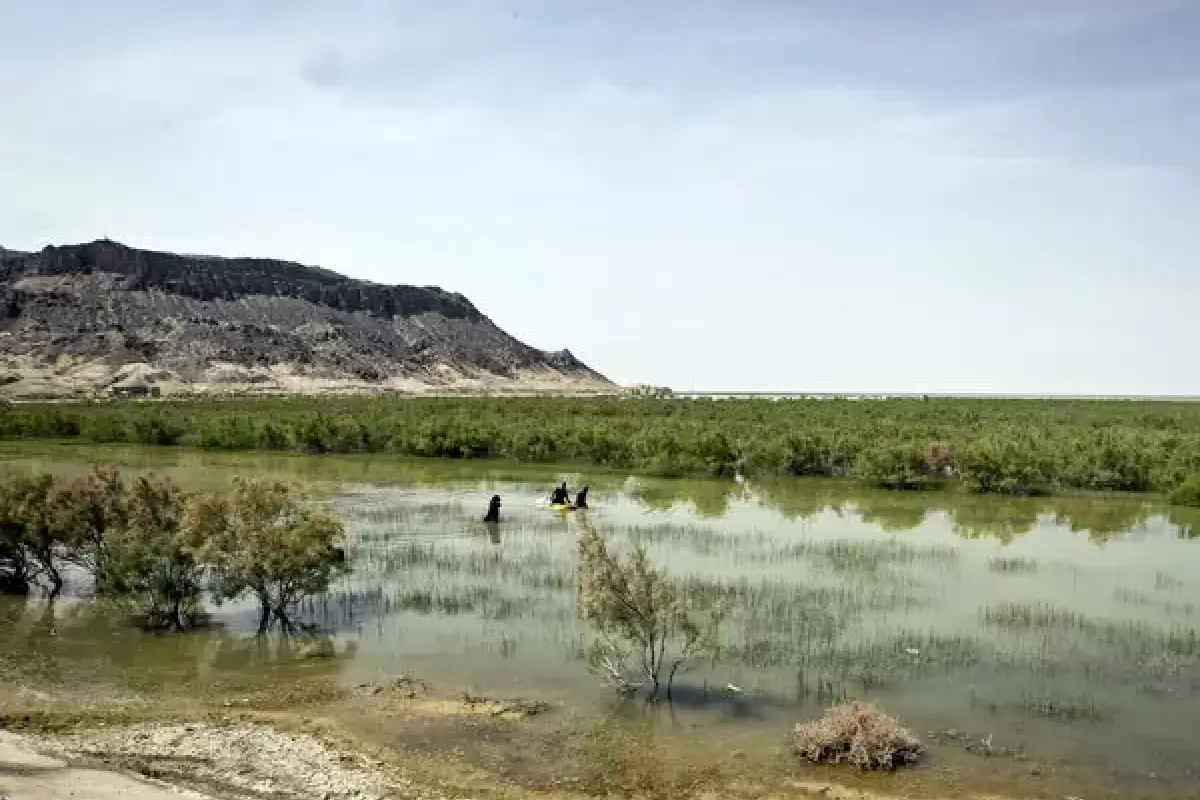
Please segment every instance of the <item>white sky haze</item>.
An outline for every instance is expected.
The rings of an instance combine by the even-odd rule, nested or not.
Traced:
[[[696,389],[1054,393],[1200,394],[1200,0],[604,0],[215,0],[189,4],[147,0],[0,0],[0,243],[20,250],[108,237],[143,248],[292,259],[378,282],[432,284],[463,293],[507,331],[540,348],[567,348],[615,380]]]

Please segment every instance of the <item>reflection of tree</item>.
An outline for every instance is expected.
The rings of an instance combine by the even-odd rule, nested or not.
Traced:
[[[1037,500],[988,497],[963,497],[955,499],[951,513],[954,533],[960,537],[973,539],[994,538],[1005,544],[1029,532],[1035,525],[1042,506]]]
[[[773,508],[785,518],[789,520],[808,519],[829,508],[839,510],[848,493],[853,491],[853,487],[846,483],[810,478],[796,478],[785,480],[755,481],[751,490],[762,504]]]
[[[1150,516],[1150,511],[1146,503],[1113,498],[1064,498],[1054,502],[1055,519],[1057,523],[1067,526],[1074,532],[1086,532],[1092,541],[1100,543],[1129,534],[1133,527]]]
[[[630,493],[633,498],[651,510],[665,511],[682,502],[691,502],[700,517],[719,517],[727,514],[729,502],[733,499],[742,497],[745,493],[743,486],[737,482],[712,479],[646,479],[636,481]]]
[[[1171,507],[1167,513],[1167,521],[1176,527],[1178,536],[1187,539],[1195,539],[1200,538],[1200,509],[1177,507]]]
[[[911,530],[919,526],[930,510],[937,507],[935,496],[918,493],[891,493],[874,492],[856,497],[853,501],[853,506],[864,522],[876,525],[886,532],[899,532]]]

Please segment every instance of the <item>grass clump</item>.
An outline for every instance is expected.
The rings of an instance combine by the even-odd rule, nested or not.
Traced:
[[[1104,722],[1111,718],[1112,712],[1096,704],[1093,699],[1085,697],[1074,698],[1070,697],[1056,697],[1027,694],[1022,697],[1019,706],[1020,710],[1029,715],[1065,722],[1083,721],[1092,722]]]
[[[813,762],[832,764],[848,763],[862,770],[890,770],[915,762],[924,751],[923,745],[913,733],[899,724],[897,720],[868,703],[855,701],[831,707],[819,720],[797,725],[793,735],[795,752]]]

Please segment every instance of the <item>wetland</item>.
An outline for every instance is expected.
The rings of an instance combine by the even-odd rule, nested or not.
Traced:
[[[0,470],[79,475],[99,464],[170,477],[186,489],[218,489],[236,476],[270,476],[301,484],[314,502],[344,522],[349,574],[299,606],[302,620],[329,634],[332,658],[308,658],[298,642],[254,636],[258,614],[252,602],[211,607],[212,626],[180,634],[144,634],[69,592],[55,603],[6,601],[0,621],[6,723],[47,730],[71,719],[140,721],[183,714],[300,725],[333,719],[346,735],[413,758],[455,761],[531,791],[681,795],[713,785],[705,768],[718,763],[725,780],[798,787],[832,781],[887,795],[964,796],[977,791],[1033,797],[1187,797],[1196,792],[1200,677],[1200,515],[1153,495],[1101,494],[1064,497],[1005,497],[954,492],[892,492],[844,480],[761,477],[668,479],[606,469],[469,461],[405,460],[389,456],[239,453],[46,441],[0,442]],[[717,650],[680,674],[671,704],[621,701],[590,671],[587,652],[594,635],[575,610],[575,542],[586,528],[602,530],[618,548],[638,544],[687,594],[721,603],[728,611]],[[902,773],[864,776],[797,763],[784,746],[791,726],[846,698],[870,700],[900,719],[930,744],[927,762]],[[591,487],[589,510],[562,514],[545,507],[544,498],[560,480]],[[499,526],[480,522],[492,494],[505,499]],[[660,787],[637,770],[676,782]]]

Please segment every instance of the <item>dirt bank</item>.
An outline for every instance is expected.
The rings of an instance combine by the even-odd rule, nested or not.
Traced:
[[[158,781],[109,771],[71,767],[63,760],[46,756],[39,752],[39,744],[26,737],[0,731],[0,796],[14,800],[77,800],[84,798],[99,800],[210,800],[209,796]]]
[[[203,723],[149,723],[78,730],[56,735],[4,735],[0,786],[14,800],[29,796],[37,800],[62,796],[73,787],[97,780],[127,793],[120,796],[155,798],[174,796],[164,786],[186,786],[224,798],[321,798],[325,800],[380,800],[385,797],[431,797],[428,791],[415,792],[401,778],[385,775],[371,759],[362,755],[339,754],[313,736],[279,731],[263,724],[216,725]],[[103,766],[157,779],[150,784],[121,774],[70,768],[67,764]]]
[[[354,686],[339,685],[315,674],[305,680],[265,680],[255,685],[224,682],[171,687],[156,681],[135,687],[103,684],[92,669],[73,670],[51,683],[37,661],[18,669],[0,670],[0,794],[10,800],[211,798],[215,800],[458,800],[581,800],[610,797],[776,800],[819,797],[846,800],[976,800],[1152,797],[1158,800],[1195,795],[1166,792],[1134,793],[1092,784],[1084,791],[1068,776],[1047,773],[1016,780],[1007,759],[980,759],[953,748],[942,749],[918,768],[889,775],[867,775],[799,763],[781,741],[777,752],[733,751],[734,744],[656,737],[648,727],[574,716],[566,709],[537,702],[491,699],[428,687],[423,681],[402,677]]]

